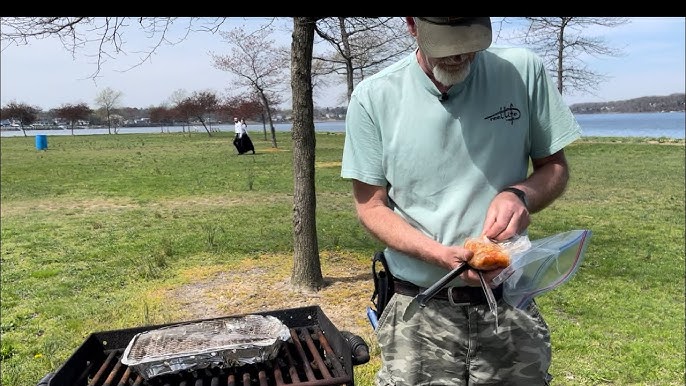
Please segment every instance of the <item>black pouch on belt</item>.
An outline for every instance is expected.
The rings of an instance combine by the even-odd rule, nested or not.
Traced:
[[[371,301],[376,309],[377,316],[380,317],[394,293],[394,278],[389,269],[383,252],[381,251],[375,253],[372,263],[372,270],[374,285],[374,291],[371,298]],[[381,267],[377,266],[381,263]]]

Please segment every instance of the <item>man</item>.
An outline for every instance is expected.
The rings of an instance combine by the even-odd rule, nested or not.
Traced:
[[[547,385],[551,378],[548,372],[551,359],[550,332],[534,301],[523,310],[502,302],[502,288],[497,287],[499,329],[494,331],[495,317],[491,314],[480,285],[478,272],[470,268],[450,283],[455,289],[442,291],[406,320],[405,311],[413,297],[474,255],[461,246],[468,237],[485,236],[498,242],[526,232],[531,214],[546,207],[564,192],[569,174],[563,148],[580,137],[580,128],[548,76],[541,60],[527,49],[490,47],[492,38],[490,18],[416,17],[406,19],[409,31],[419,45],[414,53],[365,80],[355,88],[348,107],[341,177],[352,179],[354,198],[359,221],[386,246],[384,252],[391,273],[396,279],[396,292],[380,317],[376,331],[383,363],[376,377],[376,385]],[[482,272],[488,284],[503,269]],[[527,177],[530,159],[534,170]]]

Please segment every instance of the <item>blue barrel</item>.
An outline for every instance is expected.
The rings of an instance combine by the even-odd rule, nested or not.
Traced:
[[[36,135],[35,140],[35,145],[37,150],[46,150],[48,146],[47,139],[47,135]]]

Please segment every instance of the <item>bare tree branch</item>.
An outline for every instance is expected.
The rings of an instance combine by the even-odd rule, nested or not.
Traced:
[[[285,49],[275,46],[274,40],[269,37],[274,30],[265,27],[249,34],[239,28],[219,33],[232,49],[228,55],[219,55],[211,53],[216,68],[232,73],[238,77],[235,89],[247,89],[257,94],[262,102],[263,108],[267,115],[272,135],[272,147],[277,148],[276,131],[273,123],[271,102],[279,99],[277,95],[285,90],[287,76],[285,63],[289,63],[288,58],[284,57]]]
[[[557,82],[557,87],[560,93],[571,94],[575,92],[594,95],[600,83],[606,81],[609,77],[588,67],[585,61],[589,56],[596,57],[608,56],[613,57],[623,56],[622,48],[611,47],[603,36],[588,36],[588,30],[593,27],[613,28],[630,22],[626,17],[526,17],[527,25],[519,30],[512,38],[516,40],[520,40],[534,49],[542,58],[548,71]]]
[[[98,94],[96,98],[96,105],[99,106],[100,114],[106,119],[108,126],[108,133],[111,134],[112,122],[112,116],[115,112],[114,110],[119,107],[118,105],[119,101],[123,94],[121,91],[116,91],[108,87],[107,87]],[[115,134],[117,133],[117,129],[115,125]]]
[[[100,17],[96,18],[82,17],[2,17],[0,21],[0,42],[3,50],[12,45],[25,45],[34,40],[57,37],[63,46],[74,58],[79,51],[88,52],[86,56],[94,59],[95,71],[88,77],[96,80],[106,62],[127,51],[123,50],[127,43],[126,36],[136,31],[143,32],[151,45],[145,49],[131,52],[139,56],[139,62],[122,71],[127,71],[149,61],[154,53],[163,45],[175,45],[181,43],[193,32],[202,32],[217,33],[227,18],[173,17]],[[169,31],[175,25],[181,27],[173,34]]]
[[[315,28],[316,33],[320,38],[329,43],[333,51],[313,57],[315,64],[313,70],[318,75],[341,75],[345,77],[347,85],[347,97],[348,101],[356,83],[365,78],[368,74],[372,74],[400,56],[406,54],[414,48],[414,41],[408,33],[403,19],[395,17],[381,17],[377,18],[361,17],[337,17],[335,18],[324,18],[318,21]]]

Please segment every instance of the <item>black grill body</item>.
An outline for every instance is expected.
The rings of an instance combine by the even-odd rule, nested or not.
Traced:
[[[267,362],[231,368],[209,368],[164,375],[145,380],[133,369],[121,363],[120,359],[126,347],[137,333],[172,325],[168,324],[98,332],[90,334],[71,356],[54,373],[48,374],[37,386],[235,386],[280,386],[284,385],[303,386],[354,385],[353,366],[365,363],[369,360],[368,347],[361,338],[346,331],[339,331],[318,306],[303,307],[254,313],[252,315],[270,315],[276,317],[290,329],[292,339],[281,348],[276,358]]]

